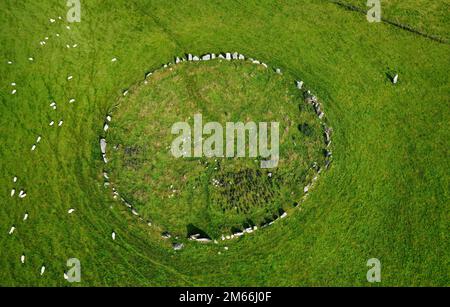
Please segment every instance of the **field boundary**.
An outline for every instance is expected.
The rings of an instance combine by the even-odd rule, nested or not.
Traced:
[[[412,33],[440,43],[446,44],[450,44],[450,42],[448,39],[426,33],[414,28],[413,27],[406,24],[399,23],[392,20],[381,17],[381,21],[387,24],[394,26]],[[367,14],[367,11],[360,7],[356,6],[337,0],[332,0],[331,3],[333,3],[347,10],[364,14],[364,15]]]

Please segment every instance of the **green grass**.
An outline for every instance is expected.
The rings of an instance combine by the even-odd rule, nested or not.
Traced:
[[[68,258],[76,257],[82,261],[82,283],[70,286],[109,285],[239,285],[256,286],[353,285],[366,286],[367,259],[375,257],[382,261],[382,286],[448,286],[449,282],[449,110],[449,46],[385,24],[369,24],[361,14],[348,11],[326,1],[187,1],[182,5],[165,1],[83,1],[81,24],[72,24],[69,32],[61,22],[49,23],[49,17],[65,16],[65,3],[60,1],[6,1],[0,3],[0,82],[0,186],[0,275],[1,285],[68,286],[62,275]],[[123,90],[143,79],[145,72],[186,52],[200,53],[237,50],[301,78],[319,96],[333,130],[334,165],[322,178],[300,210],[274,226],[236,241],[206,246],[190,244],[180,252],[176,252],[152,229],[137,220],[104,190],[101,174],[103,163],[97,149],[105,116]],[[439,19],[424,1],[416,1],[422,15],[421,21],[447,32],[447,18]],[[25,188],[29,194],[24,200],[9,197],[13,176],[19,176],[18,188]],[[390,69],[400,73],[400,82],[394,87],[385,76]],[[48,122],[63,118],[63,127],[49,127]],[[38,135],[44,137],[34,153],[30,149]],[[44,262],[48,268],[45,275],[39,277],[39,268]],[[12,96],[10,82],[17,82],[17,94]],[[19,258],[24,251],[27,256],[26,265],[20,264]],[[56,112],[48,106],[53,99],[59,104]],[[13,223],[18,228],[12,237],[7,234]],[[38,45],[47,35],[50,39],[45,47]],[[26,211],[31,215],[26,223],[21,220]],[[117,234],[116,242],[110,239],[113,228]],[[68,208],[76,208],[75,214],[67,215]],[[67,49],[65,44],[75,44],[79,47]],[[68,104],[69,98],[76,98],[76,103]],[[449,1],[434,1],[445,6]],[[26,59],[31,56],[36,60],[31,63]],[[66,82],[68,74],[75,78]]]
[[[182,63],[153,74],[147,81],[133,88],[130,94],[120,100],[120,105],[112,111],[113,120],[107,138],[109,144],[108,157],[111,163],[107,168],[111,181],[125,199],[136,207],[145,218],[161,228],[184,238],[189,234],[188,226],[192,225],[204,231],[210,237],[217,239],[223,234],[227,235],[250,226],[244,224],[260,226],[272,221],[282,213],[291,209],[304,196],[303,188],[310,183],[316,172],[311,166],[315,163],[323,168],[325,163],[323,128],[312,107],[303,101],[304,93],[295,87],[294,80],[278,74],[271,69],[245,61],[228,61],[217,59],[204,63]],[[202,114],[203,126],[209,122],[217,122],[225,129],[228,122],[279,123],[280,159],[275,169],[261,169],[260,162],[271,157],[249,157],[248,132],[246,136],[245,158],[174,158],[171,152],[171,143],[179,136],[171,133],[171,126],[178,122],[187,122],[193,130],[189,133],[193,139],[194,114]],[[223,130],[221,135],[223,156],[226,152],[227,130]],[[298,128],[305,124],[309,129],[307,134],[302,133]],[[193,156],[191,143],[189,150]]]

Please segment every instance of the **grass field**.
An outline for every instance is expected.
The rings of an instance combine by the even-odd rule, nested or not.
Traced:
[[[382,264],[382,286],[448,286],[450,281],[449,212],[449,87],[450,46],[384,23],[368,23],[365,16],[325,0],[284,1],[186,1],[181,4],[174,1],[83,1],[81,23],[68,24],[65,20],[67,9],[64,1],[5,1],[0,4],[0,113],[0,186],[0,285],[5,286],[291,286],[370,286],[366,279],[367,259],[378,258]],[[99,149],[99,137],[103,132],[104,119],[125,89],[144,80],[145,73],[186,53],[201,54],[220,51],[237,51],[261,60],[301,80],[319,97],[333,131],[333,165],[320,179],[308,199],[292,214],[272,226],[236,240],[203,245],[188,241],[182,251],[174,251],[169,241],[161,239],[160,231],[137,219],[105,190],[102,172],[104,165]],[[448,1],[407,1],[387,1],[382,14],[434,35],[449,38]],[[79,258],[82,266],[82,283],[69,284],[63,277],[68,258]],[[386,74],[399,73],[399,83],[393,86]],[[28,194],[22,200],[17,195],[22,188]],[[347,1],[359,6],[364,7],[363,1]],[[46,266],[45,275],[39,275],[42,264]],[[21,254],[26,254],[25,265],[20,262]],[[12,235],[7,234],[13,225],[17,228]],[[115,242],[110,238],[113,230],[117,235]],[[31,150],[40,135],[42,140]],[[58,108],[49,107],[53,100]],[[13,187],[17,194],[10,198]]]

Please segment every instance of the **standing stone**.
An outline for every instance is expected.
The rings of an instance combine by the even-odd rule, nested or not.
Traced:
[[[100,141],[100,145],[102,154],[105,154],[106,152],[106,148],[107,144],[106,140],[102,138]]]

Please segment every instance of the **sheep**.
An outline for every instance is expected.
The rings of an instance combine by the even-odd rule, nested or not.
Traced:
[[[71,47],[76,48],[78,47],[78,44],[75,44]]]
[[[68,214],[73,214],[71,213],[75,212],[75,209],[72,208],[68,210]]]
[[[53,23],[57,20],[51,18],[50,21],[52,23]]]
[[[28,212],[27,212],[24,214],[23,221],[26,221],[27,220],[29,216]]]
[[[30,57],[27,59],[30,61],[34,61],[34,58]]]
[[[15,88],[14,90],[12,90],[11,94],[14,95],[18,92],[17,91]]]
[[[22,189],[19,193],[19,198],[25,198],[27,195],[25,191],[23,190]]]
[[[60,128],[63,124],[63,120],[60,120],[58,124],[58,125]]]
[[[117,62],[117,58],[114,58],[110,61],[113,62]]]
[[[42,139],[41,136],[38,136],[36,140],[36,143],[39,143],[41,140]]]
[[[41,277],[43,275],[46,269],[45,265],[44,264],[41,268],[40,273]]]
[[[11,191],[11,196],[12,198],[15,194],[16,190],[13,188]]]
[[[15,84],[17,83],[13,82],[12,81],[11,86],[15,87],[17,85]]]
[[[31,151],[34,151],[36,149],[36,145],[33,145],[31,149]]]
[[[72,77],[71,75],[67,77],[68,82],[69,81],[73,79],[73,75]]]
[[[111,235],[112,236],[112,240],[115,240],[116,238],[116,233],[113,231]]]
[[[287,216],[287,212],[285,212],[279,217],[282,219],[286,218]]]
[[[21,263],[24,264],[25,262],[26,257],[25,254],[22,254],[20,258]]]
[[[54,125],[54,121],[51,121],[49,124],[49,126],[53,126]]]
[[[12,235],[14,232],[16,228],[14,225],[10,228],[9,235]]]
[[[18,179],[18,177],[16,176],[13,178],[13,182],[16,183]]]
[[[69,103],[74,103],[76,100],[73,98],[69,100]]]
[[[105,122],[103,130],[104,130],[106,133],[109,128],[109,125],[106,123]]]

